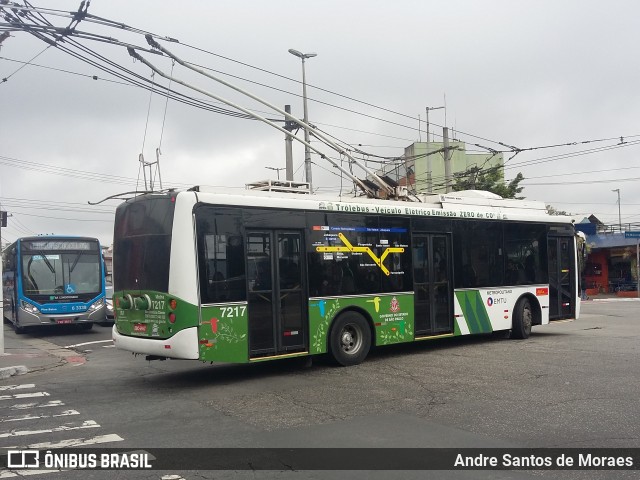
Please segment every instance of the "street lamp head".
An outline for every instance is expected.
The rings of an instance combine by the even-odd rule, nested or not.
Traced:
[[[303,53],[294,49],[289,49],[288,52],[304,60],[305,59],[317,56],[317,53]]]

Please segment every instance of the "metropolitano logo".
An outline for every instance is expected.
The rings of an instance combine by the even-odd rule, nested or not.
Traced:
[[[8,450],[7,463],[7,467],[10,469],[18,469],[39,468],[40,462],[39,457],[41,453],[37,450]]]

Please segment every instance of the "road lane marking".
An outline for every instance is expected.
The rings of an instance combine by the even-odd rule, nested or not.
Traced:
[[[24,446],[17,446],[3,447],[6,449],[42,449],[65,448],[75,447],[105,443],[123,441],[123,438],[116,434],[109,434],[88,438],[89,439],[82,438],[65,440],[57,442],[46,442]]]
[[[64,348],[71,349],[87,345],[97,344],[101,343],[114,342],[112,341],[114,340],[111,339],[107,340],[95,341],[80,343],[79,344],[69,345],[62,348]]]
[[[35,388],[35,384],[22,384],[18,385],[14,385],[0,386],[0,391],[19,390],[24,389]]]
[[[28,398],[43,397],[50,396],[50,394],[46,392],[36,392],[32,393],[17,394],[11,395],[0,395],[0,401],[3,400],[15,399]]]
[[[33,408],[45,408],[62,406],[66,405],[60,400],[52,400],[46,403],[41,403],[35,402],[19,404],[15,404],[9,407],[9,409],[16,410],[21,410]]]
[[[3,419],[0,419],[0,423],[9,422],[19,421],[40,419],[49,418],[53,418],[67,416],[78,415],[81,413],[76,410],[66,410],[58,414],[46,415],[34,415],[30,414],[10,416]]]
[[[59,432],[83,429],[90,428],[97,428],[101,426],[98,423],[92,420],[85,420],[81,425],[67,424],[57,427],[49,429],[35,430],[12,431],[4,433],[0,433],[0,438],[5,438],[21,436],[34,435],[42,434],[47,433]]]
[[[9,471],[5,470],[0,472],[0,479],[18,477],[38,475],[45,474],[56,473],[70,470],[17,470]]]

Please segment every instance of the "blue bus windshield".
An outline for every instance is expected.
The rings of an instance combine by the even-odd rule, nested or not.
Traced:
[[[98,251],[87,251],[51,250],[30,250],[23,251],[21,257],[21,266],[23,294],[28,297],[33,297],[57,295],[65,295],[72,296],[88,294],[98,295],[102,292],[101,263]]]

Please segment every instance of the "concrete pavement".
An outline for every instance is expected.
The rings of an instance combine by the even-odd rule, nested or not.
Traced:
[[[4,330],[4,354],[0,353],[0,380],[18,375],[71,365],[79,365],[85,362],[85,357],[70,349],[64,348],[47,341],[26,335],[16,335],[10,322],[5,322],[3,326]],[[621,298],[614,295],[607,295],[603,294],[589,298],[587,301],[602,301],[606,302],[625,301],[640,301],[636,298]]]
[[[84,357],[72,350],[64,348],[47,341],[26,335],[16,335],[10,322],[5,322],[3,326],[4,330],[4,353],[0,353],[0,380],[9,378],[13,376],[55,368],[62,367],[69,364],[81,365],[85,361]]]

